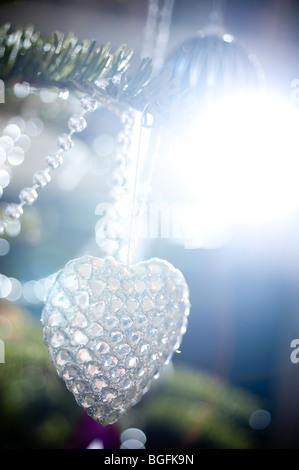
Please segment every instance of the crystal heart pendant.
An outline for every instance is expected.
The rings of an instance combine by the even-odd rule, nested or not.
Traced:
[[[170,360],[175,350],[179,347],[187,325],[187,319],[190,308],[188,287],[182,273],[164,260],[154,258],[129,267],[110,258],[102,259],[89,256],[85,256],[68,262],[64,269],[59,272],[47,298],[42,314],[44,341],[48,348],[51,361],[55,364],[58,374],[65,382],[67,387],[74,395],[76,400],[94,420],[104,425],[113,423],[132,406],[136,404],[149,389],[152,381],[158,377],[162,369]]]

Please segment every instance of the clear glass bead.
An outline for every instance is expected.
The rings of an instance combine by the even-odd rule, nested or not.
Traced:
[[[111,313],[115,313],[117,311],[122,307],[123,307],[123,302],[120,298],[116,297],[112,297],[110,304],[110,309]]]
[[[72,273],[70,273],[63,278],[65,279],[62,279],[61,283],[64,288],[72,292],[76,292],[78,290],[79,284],[78,279],[76,275]]]
[[[109,291],[113,292],[119,289],[120,285],[120,284],[119,280],[114,278],[110,278],[109,280],[108,278],[108,287]]]
[[[5,210],[5,217],[9,220],[13,221],[19,219],[22,214],[23,214],[23,210],[21,205],[13,203],[12,203],[8,205]]]
[[[100,374],[100,371],[97,364],[95,363],[91,363],[87,366],[86,373],[87,375],[92,377],[97,375]]]
[[[82,98],[80,102],[82,107],[84,111],[90,112],[96,110],[97,108],[97,103],[96,99],[91,96],[86,96]]]
[[[32,205],[35,201],[37,199],[38,195],[35,189],[30,187],[26,187],[28,188],[23,188],[20,192],[19,197],[20,201],[27,205]]]
[[[109,388],[105,390],[104,390],[102,394],[102,399],[103,403],[109,403],[114,400],[117,396],[117,391],[113,389],[109,389]]]
[[[56,331],[52,337],[51,336],[50,343],[53,348],[58,348],[62,346],[66,343],[66,339],[64,335],[59,331]]]
[[[33,184],[41,188],[45,187],[51,180],[51,178],[48,172],[46,171],[39,171],[33,174]]]
[[[113,331],[112,333],[111,331],[110,338],[110,343],[111,341],[112,345],[114,345],[118,343],[122,340],[123,336],[122,333],[121,333],[117,331]]]
[[[86,127],[86,121],[84,117],[80,115],[76,114],[76,115],[71,116],[68,122],[68,126],[71,131],[76,132],[82,132]]]
[[[90,301],[88,292],[84,291],[80,292],[75,295],[75,302],[78,307],[85,310],[85,309],[89,307]]]
[[[86,318],[82,313],[78,312],[74,315],[74,316],[70,322],[70,324],[72,327],[85,328],[88,324],[88,322]]]
[[[71,366],[65,368],[62,377],[66,380],[72,380],[78,377],[79,373],[79,372],[78,368],[75,367],[71,365]]]
[[[63,159],[61,155],[59,154],[48,154],[46,158],[46,162],[49,167],[53,169],[56,169],[60,167],[63,162]]]
[[[121,167],[125,168],[126,167],[129,165],[129,159],[128,154],[127,152],[120,149],[118,149],[115,156],[115,161],[118,166]]]
[[[132,126],[134,122],[134,116],[130,113],[123,113],[122,117],[121,115],[121,120],[122,124],[127,125],[128,125]]]
[[[106,418],[106,422],[107,424],[111,424],[111,425],[115,423],[116,422],[118,418],[118,414],[116,412],[114,413],[110,413],[108,417]]]
[[[3,235],[5,232],[6,228],[6,224],[5,222],[0,220],[0,235]]]
[[[118,201],[127,197],[129,193],[129,188],[125,186],[124,187],[120,187],[116,186],[115,187],[111,189],[110,194],[111,198],[112,198],[117,201]]]
[[[119,381],[121,378],[125,376],[126,372],[127,371],[123,368],[119,368],[117,369],[113,369],[110,373],[110,377],[112,381]]]
[[[56,361],[59,366],[63,366],[71,362],[73,359],[71,355],[68,351],[64,350],[60,350],[56,357]]]
[[[50,326],[55,326],[59,327],[61,326],[65,326],[66,322],[66,321],[64,317],[61,312],[57,311],[55,311],[49,316],[48,321]]]
[[[89,328],[88,327],[87,333],[90,338],[94,338],[102,336],[103,332],[104,332],[103,328],[100,324],[94,323],[92,323]]]
[[[127,344],[120,344],[117,348],[117,354],[119,357],[123,357],[130,353],[131,349],[129,345]]]
[[[83,399],[80,400],[81,404],[83,407],[84,408],[89,408],[93,406],[97,403],[97,398],[92,394],[86,394]]]
[[[95,382],[95,386],[98,390],[102,390],[102,388],[107,387],[107,383],[104,379],[103,377],[96,379]]]
[[[73,345],[86,345],[88,342],[88,338],[82,331],[78,330],[77,330],[75,331],[74,331],[71,337]]]
[[[120,319],[120,327],[122,331],[124,331],[130,328],[133,323],[133,322],[130,317],[126,316],[127,315],[122,315],[122,317]]]
[[[92,360],[92,357],[88,349],[87,348],[83,348],[78,351],[77,356],[80,362],[84,362],[82,363],[88,362]]]
[[[78,379],[79,380],[76,380],[73,387],[71,387],[72,390],[75,395],[84,394],[82,393],[87,393],[89,390],[88,385],[84,382],[82,380]]]
[[[63,134],[61,134],[58,138],[58,144],[59,148],[65,151],[66,151],[72,148],[73,144],[73,142],[71,136],[65,133]]]
[[[63,291],[61,291],[52,297],[51,302],[52,306],[55,307],[63,309],[68,309],[70,305],[70,301],[68,297],[65,295]]]
[[[124,132],[120,132],[117,137],[117,141],[119,145],[126,147],[130,145],[131,141],[130,137],[125,133]]]
[[[106,329],[109,331],[114,328],[117,324],[118,322],[117,317],[116,317],[113,315],[107,315],[104,320]]]
[[[125,187],[128,183],[128,178],[125,172],[121,171],[115,171],[108,179],[108,184],[113,188],[118,187]]]
[[[140,331],[135,331],[131,333],[129,337],[129,344],[130,342],[131,346],[133,346],[137,345],[140,339],[141,335]]]
[[[126,361],[125,366],[128,368],[133,368],[137,366],[138,362],[138,358],[136,357],[128,357]]]
[[[105,287],[105,283],[103,281],[96,279],[92,279],[90,282],[90,287],[92,291],[92,293],[96,296],[102,295],[101,294]]]
[[[113,356],[105,356],[103,357],[102,366],[103,370],[108,370],[116,366],[118,362],[116,358]]]
[[[109,345],[105,342],[103,341],[99,341],[101,342],[96,342],[95,349],[95,351],[99,354],[106,354],[109,350],[110,349]]]
[[[82,263],[78,265],[76,270],[81,277],[85,279],[89,279],[90,275],[91,275],[92,269],[91,265],[87,263]]]

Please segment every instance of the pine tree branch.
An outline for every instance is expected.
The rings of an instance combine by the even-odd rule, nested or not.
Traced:
[[[31,25],[12,31],[9,23],[0,26],[0,76],[7,88],[18,82],[29,82],[32,86],[41,87],[49,87],[54,86],[72,91],[78,90],[88,92],[92,91],[103,104],[122,109],[132,107],[138,110],[142,110],[146,107],[153,110],[161,116],[167,112],[170,75],[165,73],[151,80],[152,68],[151,59],[143,59],[137,69],[128,75],[128,71],[133,51],[123,44],[112,54],[110,43],[98,47],[95,41],[87,40],[79,41],[72,32],[65,37],[63,33],[56,31],[46,38],[42,38],[39,32]]]

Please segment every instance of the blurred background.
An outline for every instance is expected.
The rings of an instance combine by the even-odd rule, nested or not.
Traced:
[[[95,240],[96,206],[107,199],[107,184],[119,123],[110,112],[102,108],[66,157],[64,166],[55,173],[52,183],[40,192],[37,202],[25,211],[21,229],[18,223],[10,225],[10,234],[0,240],[0,338],[5,342],[5,363],[0,364],[0,448],[119,448],[126,438],[122,433],[128,429],[136,429],[130,438],[149,448],[299,448],[299,364],[291,362],[291,341],[299,336],[299,193],[297,185],[299,170],[299,95],[295,93],[299,76],[299,3],[293,0],[226,1],[222,2],[188,0],[171,2],[149,2],[159,8],[156,19],[160,23],[164,4],[168,6],[168,23],[163,24],[158,53],[154,46],[160,29],[149,29],[148,2],[142,0],[1,2],[0,13],[1,23],[10,22],[13,27],[31,24],[45,36],[56,29],[66,33],[73,31],[80,39],[91,38],[102,44],[111,41],[113,50],[123,43],[134,49],[133,67],[145,54],[158,60],[154,64],[158,71],[170,54],[208,25],[211,11],[221,10],[227,43],[234,36],[259,66],[258,76],[262,80],[263,94],[222,104],[213,113],[193,115],[188,130],[184,129],[168,152],[161,152],[154,170],[149,209],[163,204],[184,224],[179,236],[171,232],[142,240],[139,248],[143,259],[155,256],[166,259],[182,271],[190,287],[191,310],[188,330],[184,337],[180,353],[144,399],[116,424],[103,428],[85,415],[56,374],[43,344],[39,319],[50,277],[70,260],[88,251],[97,257],[100,252]],[[0,132],[9,124],[18,124],[23,134],[23,154],[13,153],[9,162],[10,172],[0,164],[0,183],[4,190],[0,203],[16,201],[20,188],[27,185],[33,172],[41,167],[46,152],[54,150],[57,135],[66,130],[67,117],[77,102],[56,90],[42,90],[37,96],[28,97],[23,87],[15,88],[12,103],[1,104]],[[165,130],[165,140],[172,134]]]

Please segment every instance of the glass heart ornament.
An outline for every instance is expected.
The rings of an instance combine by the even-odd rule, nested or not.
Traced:
[[[104,425],[112,424],[131,407],[135,405],[149,389],[153,381],[158,378],[164,366],[169,363],[173,354],[180,345],[186,329],[190,307],[188,286],[181,272],[166,261],[155,258],[130,266],[109,258],[103,259],[90,256],[84,256],[67,263],[64,269],[59,272],[49,293],[42,314],[44,341],[48,348],[50,358],[67,387],[73,394],[78,404],[96,421]]]

